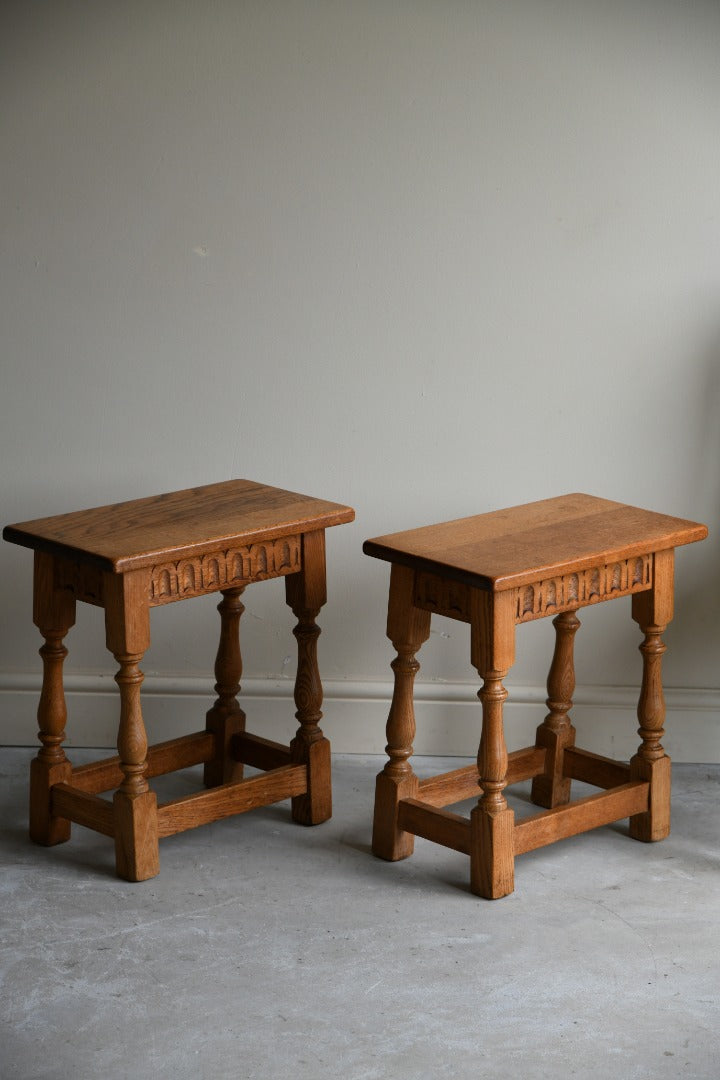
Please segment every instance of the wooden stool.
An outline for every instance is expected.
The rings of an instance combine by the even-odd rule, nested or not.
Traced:
[[[639,840],[656,841],[668,835],[670,822],[670,762],[661,745],[665,709],[661,681],[662,634],[673,613],[674,547],[703,539],[708,533],[703,525],[580,494],[575,494],[368,540],[364,553],[391,562],[387,632],[398,655],[392,664],[396,680],[387,724],[388,762],[377,778],[372,852],[383,859],[398,860],[412,854],[415,834],[470,855],[472,892],[492,900],[514,890],[514,856],[628,816],[631,836]],[[579,607],[632,594],[632,616],[642,631],[643,676],[638,708],[640,747],[628,766],[577,748],[569,716],[574,688],[573,639],[580,624],[576,614]],[[477,764],[419,781],[410,764],[415,727],[412,686],[419,667],[414,655],[429,635],[431,612],[471,624],[471,660],[481,677],[482,731]],[[514,660],[515,625],[554,614],[556,645],[547,685],[549,714],[538,729],[535,746],[507,754],[503,727],[504,679]],[[547,810],[517,823],[503,793],[506,785],[532,778],[532,801]],[[475,794],[479,785],[483,793],[468,819],[443,808]],[[570,786],[574,778],[605,791],[570,803]]]
[[[331,816],[330,748],[320,729],[322,690],[316,658],[317,616],[326,599],[324,528],[353,520],[354,512],[348,507],[243,480],[233,481],[8,526],[3,534],[6,540],[35,549],[34,620],[46,642],[40,651],[45,669],[38,714],[41,748],[30,769],[30,836],[38,844],[53,845],[69,839],[71,821],[115,838],[117,875],[129,881],[143,881],[159,873],[158,839],[291,796],[293,820],[310,826]],[[207,714],[205,730],[148,748],[141,709],[139,664],[150,643],[150,607],[215,592],[222,593],[220,641],[215,668],[217,700]],[[297,619],[298,665],[294,693],[300,727],[289,748],[245,732],[245,716],[237,700],[242,668],[239,640],[240,596],[249,583],[285,575],[286,599]],[[76,600],[105,608],[106,644],[120,666],[115,678],[120,690],[119,756],[73,768],[63,749],[66,710],[63,687],[64,637],[74,623]],[[159,805],[147,779],[204,762],[204,782],[208,790]],[[264,771],[243,780],[243,763]],[[112,803],[97,793],[116,789]]]

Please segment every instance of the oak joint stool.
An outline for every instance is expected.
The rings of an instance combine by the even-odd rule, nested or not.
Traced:
[[[72,821],[115,839],[117,875],[129,881],[144,881],[159,873],[159,838],[291,797],[293,820],[310,826],[331,816],[330,745],[320,729],[322,690],[315,648],[320,631],[315,620],[326,599],[325,528],[354,520],[351,508],[245,480],[233,481],[7,526],[3,538],[35,550],[34,621],[42,635],[43,682],[38,712],[40,749],[30,768],[30,836],[37,843],[50,846],[68,840]],[[220,591],[220,639],[215,668],[217,698],[206,717],[206,729],[149,747],[141,709],[142,658],[150,643],[150,609],[156,606]],[[245,715],[237,699],[242,671],[239,632],[242,593],[249,583],[284,576],[287,601],[298,621],[294,631],[299,646],[294,700],[299,728],[289,747],[245,732]],[[73,768],[63,749],[67,713],[63,687],[64,638],[74,623],[77,600],[104,608],[107,646],[118,662],[119,711],[118,756]],[[203,763],[206,790],[159,805],[148,779]],[[261,771],[243,779],[243,764]],[[115,789],[112,803],[99,794]]]
[[[574,494],[367,540],[364,553],[391,563],[387,633],[398,655],[393,662],[394,690],[387,723],[387,764],[377,778],[373,830],[373,854],[393,862],[411,855],[416,834],[470,856],[471,891],[492,900],[514,891],[514,856],[627,817],[632,837],[648,842],[663,839],[670,829],[670,761],[661,744],[665,712],[661,677],[662,635],[673,614],[674,547],[704,539],[706,526],[582,494]],[[638,707],[640,747],[628,765],[576,748],[575,731],[569,717],[575,685],[573,647],[580,607],[631,595],[632,615],[642,633],[643,675]],[[432,612],[471,624],[471,660],[481,678],[482,729],[477,764],[418,781],[410,762],[415,732],[413,685],[419,666],[414,656],[429,636]],[[516,625],[553,615],[557,639],[548,678],[548,714],[537,731],[535,745],[508,754],[503,728],[504,680],[514,661]],[[504,795],[506,785],[532,779],[531,799],[544,810],[517,823]],[[478,784],[482,793],[469,819],[444,808],[477,794]],[[600,793],[570,802],[572,779],[602,788]]]

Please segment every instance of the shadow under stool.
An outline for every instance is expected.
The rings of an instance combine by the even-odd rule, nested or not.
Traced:
[[[389,861],[412,855],[415,834],[470,856],[471,891],[490,900],[514,891],[514,856],[627,817],[632,838],[649,842],[663,839],[670,829],[670,761],[661,744],[665,711],[661,678],[662,634],[673,615],[674,547],[704,539],[706,526],[579,493],[366,540],[364,553],[391,563],[387,633],[398,655],[393,662],[394,690],[387,723],[387,763],[376,781],[372,852]],[[640,747],[628,765],[577,748],[569,714],[575,685],[573,647],[580,607],[631,595],[632,615],[642,633],[643,674],[638,707]],[[415,731],[413,684],[419,665],[414,656],[429,636],[432,612],[470,624],[471,661],[481,678],[482,729],[477,764],[418,781],[410,762]],[[556,643],[548,680],[548,715],[537,731],[535,745],[508,754],[503,727],[503,705],[508,695],[503,682],[515,659],[515,625],[555,615]],[[507,785],[532,779],[532,801],[545,810],[517,823],[503,793]],[[468,819],[444,808],[479,793],[481,798]],[[571,802],[572,779],[602,788],[601,792]]]
[[[43,681],[38,713],[40,749],[30,768],[30,836],[37,843],[50,846],[70,839],[71,821],[114,838],[117,875],[129,881],[144,881],[159,873],[159,838],[291,797],[293,820],[310,826],[331,816],[330,745],[320,729],[322,690],[315,648],[320,631],[315,620],[326,599],[325,528],[354,520],[352,508],[245,480],[231,481],[7,526],[3,538],[34,550],[34,621],[43,637]],[[157,606],[220,591],[220,640],[215,667],[217,699],[207,715],[204,730],[149,747],[141,709],[142,658],[150,643],[150,609]],[[245,716],[237,700],[242,669],[238,624],[244,608],[240,598],[247,584],[284,576],[287,602],[297,619],[298,662],[295,689],[296,716],[300,726],[289,747],[245,732]],[[62,749],[67,715],[63,687],[64,637],[74,623],[77,600],[104,608],[107,646],[117,660],[120,707],[117,756],[74,768]],[[203,763],[205,790],[159,805],[147,779]],[[261,771],[244,779],[243,764]],[[99,794],[115,789],[111,802]]]

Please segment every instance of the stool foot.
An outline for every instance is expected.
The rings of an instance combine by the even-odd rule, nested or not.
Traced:
[[[413,854],[415,835],[398,828],[398,809],[400,800],[417,798],[419,790],[419,780],[412,772],[399,779],[382,771],[376,778],[376,784],[372,844],[372,851],[375,856],[390,861],[398,861]]]
[[[654,842],[666,838],[670,832],[671,759],[666,756],[654,761],[649,761],[636,754],[630,761],[630,774],[632,780],[645,780],[650,782],[649,803],[647,812],[632,816],[629,820],[630,837],[645,842]]]
[[[156,794],[152,790],[136,796],[129,796],[121,791],[116,791],[113,800],[115,834],[116,872],[119,877],[130,882],[141,882],[159,874],[159,854],[157,808]]]
[[[541,724],[537,729],[535,747],[546,749],[546,765],[544,773],[532,778],[531,799],[535,805],[548,809],[569,803],[571,794],[571,780],[563,775],[563,758],[565,750],[575,746],[575,727],[568,725],[568,730],[562,732],[554,731]]]
[[[485,811],[481,805],[477,805],[471,813],[471,892],[487,899],[499,899],[514,892],[514,851],[513,847],[514,811],[508,808],[492,814]]]
[[[323,737],[309,744],[296,737],[292,742],[290,749],[293,763],[306,764],[308,789],[306,793],[292,798],[292,819],[299,824],[308,825],[316,825],[330,819],[332,812],[331,761],[331,749],[329,740]]]
[[[29,834],[32,841],[43,846],[51,846],[68,841],[71,834],[71,822],[67,819],[55,816],[51,812],[51,790],[54,784],[63,783],[71,783],[72,769],[70,761],[66,759],[59,763],[49,764],[38,758],[31,760],[30,773],[30,789]]]
[[[243,780],[244,770],[243,762],[235,761],[231,749],[233,735],[245,733],[246,716],[242,710],[226,716],[218,716],[211,709],[206,716],[206,730],[215,736],[215,756],[204,764],[203,773],[203,782],[205,787],[210,788],[231,782]]]

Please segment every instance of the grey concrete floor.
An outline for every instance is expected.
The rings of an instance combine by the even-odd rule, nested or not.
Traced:
[[[112,842],[77,826],[70,843],[46,850],[26,841],[26,773],[32,750],[0,750],[2,845],[0,1075],[3,1079],[230,1078],[237,1080],[362,1080],[477,1077],[630,1078],[720,1078],[720,766],[678,766],[674,769],[673,834],[659,845],[632,842],[622,822],[521,857],[516,862],[516,892],[502,901],[486,902],[468,892],[468,858],[419,839],[413,858],[391,865],[369,855],[373,778],[383,759],[347,755],[334,761],[335,812],[332,821],[310,830],[291,824],[287,804],[261,809],[162,841],[160,877],[134,886],[114,878]],[[458,766],[458,759],[415,759],[419,774]],[[197,783],[195,769],[165,780],[179,794]],[[515,809],[528,813],[527,790],[520,786]],[[74,750],[76,763],[99,755]]]

